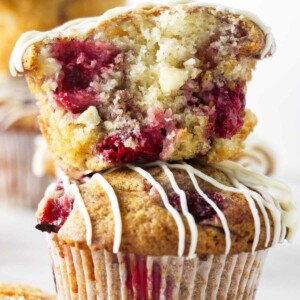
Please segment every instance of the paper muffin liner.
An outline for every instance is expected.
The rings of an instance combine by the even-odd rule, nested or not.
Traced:
[[[104,250],[81,250],[75,247],[60,244],[56,235],[48,235],[48,243],[53,266],[53,272],[59,299],[109,299],[113,300],[150,299],[156,300],[161,299],[168,300],[179,299],[215,299],[219,300],[224,299],[232,300],[239,299],[254,299],[266,255],[268,250],[257,251],[253,254],[245,253],[234,255],[209,255],[188,259],[171,256],[155,257],[121,253],[113,254]]]
[[[37,135],[33,132],[9,131],[4,132],[0,132],[0,181],[0,204],[16,205],[26,207],[35,207],[43,197],[46,188],[53,179],[50,177],[36,178],[32,173],[32,159],[34,151],[34,139]]]

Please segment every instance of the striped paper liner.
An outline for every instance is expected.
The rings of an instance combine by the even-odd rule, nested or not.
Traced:
[[[75,247],[60,244],[55,234],[48,239],[57,291],[59,299],[98,299],[125,300],[135,299],[139,300],[146,299],[158,300],[191,299],[211,300],[215,299],[220,300],[226,299],[231,300],[239,299],[246,300],[255,298],[257,287],[267,250],[258,251],[253,254],[245,253],[234,255],[210,255],[198,257],[189,260],[172,256],[155,257],[149,256],[145,257],[132,254],[117,253],[113,254],[104,250],[81,250]]]
[[[21,206],[26,207],[35,207],[43,197],[46,188],[53,179],[49,177],[37,178],[32,174],[32,159],[34,151],[34,139],[37,134],[30,132],[16,132],[0,132],[0,196],[0,204]]]

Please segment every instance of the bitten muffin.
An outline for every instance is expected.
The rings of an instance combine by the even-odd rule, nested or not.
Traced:
[[[200,157],[213,162],[236,157],[242,149],[242,144],[256,123],[256,117],[245,108],[246,85],[258,60],[272,54],[275,46],[271,33],[256,17],[225,8],[207,7],[195,2],[185,4],[163,5],[148,5],[137,8],[125,8],[112,10],[100,17],[73,21],[48,32],[31,32],[24,34],[16,45],[11,60],[11,70],[14,75],[26,75],[31,90],[37,98],[41,113],[40,122],[42,130],[57,161],[66,172],[89,170],[98,171],[125,163],[141,163],[158,160],[171,161]]]
[[[0,284],[0,299],[3,300],[52,300],[56,299],[56,297],[52,295],[47,294],[44,292],[40,290],[27,285]]]
[[[158,295],[167,295],[165,299],[199,299],[199,295],[213,293],[227,296],[223,299],[240,299],[241,296],[252,295],[244,299],[252,299],[256,284],[262,262],[261,258],[268,248],[293,237],[296,226],[299,222],[299,216],[287,186],[261,175],[251,172],[232,162],[225,162],[212,165],[205,165],[196,162],[189,164],[169,164],[161,162],[156,162],[151,166],[143,168],[130,165],[103,173],[99,173],[72,182],[65,176],[48,188],[37,212],[38,222],[37,229],[50,233],[49,242],[59,294],[68,299],[76,294],[113,299],[160,299]],[[235,281],[237,276],[244,278],[240,284]]]

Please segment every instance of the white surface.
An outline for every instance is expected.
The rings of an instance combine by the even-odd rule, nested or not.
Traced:
[[[34,213],[30,211],[25,211],[0,208],[0,282],[28,283],[50,292],[54,290],[51,268],[45,238],[43,234],[34,229],[35,223]],[[299,300],[300,290],[300,237],[299,234],[293,244],[286,243],[270,250],[268,256],[257,296],[257,300],[280,300],[284,299],[293,300]],[[300,185],[292,184],[295,194],[295,199],[300,199]],[[293,177],[289,178],[289,182],[293,183]]]
[[[46,241],[44,234],[35,229],[36,221],[33,211],[25,211],[17,209],[13,209],[5,208],[0,206],[0,282],[13,283],[26,283],[50,292],[54,292],[54,287],[50,262]]]

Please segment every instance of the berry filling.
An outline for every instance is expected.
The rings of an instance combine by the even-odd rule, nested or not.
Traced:
[[[200,107],[203,113],[209,117],[209,123],[207,131],[207,136],[214,136],[221,138],[229,139],[231,138],[240,131],[244,123],[245,109],[245,95],[241,85],[237,85],[234,90],[229,89],[226,85],[220,86],[206,83],[202,85],[202,89],[200,92],[185,88],[184,92],[187,99],[188,106],[196,107]]]
[[[168,145],[167,135],[176,131],[176,126],[175,122],[172,118],[170,111],[163,112],[157,109],[154,109],[149,112],[148,118],[151,125],[145,127],[138,133],[134,133],[133,131],[112,135],[103,140],[100,144],[96,145],[95,152],[101,154],[103,159],[104,160],[111,163],[144,163],[157,160],[161,157],[159,156]]]
[[[238,85],[234,91],[231,90],[225,87],[216,87],[206,95],[208,99],[212,99],[216,112],[213,121],[214,133],[217,137],[229,139],[240,131],[244,123],[243,118],[245,115],[245,95],[240,85]]]
[[[163,148],[163,143],[165,136],[165,132],[156,128],[147,127],[142,131],[136,135],[132,132],[126,133],[122,136],[123,135],[112,135],[107,138],[100,144],[96,146],[96,151],[102,154],[103,159],[111,163],[143,163],[157,160]],[[135,145],[134,148],[125,146],[125,141],[131,139]]]
[[[195,219],[196,223],[201,223],[202,221],[211,219],[216,216],[216,211],[212,207],[212,206],[208,204],[202,196],[195,192],[185,192],[186,194],[188,209]],[[225,200],[223,196],[218,193],[213,192],[211,193],[206,193],[209,199],[213,201],[217,205],[219,209],[224,210],[225,204]],[[170,202],[177,211],[182,212],[179,195],[175,194],[170,200]]]
[[[44,206],[42,214],[39,219],[39,224],[35,227],[42,231],[48,232],[52,232],[57,233],[64,224],[73,209],[73,205],[74,199],[71,199],[64,195],[57,199],[49,198],[46,202],[45,206]]]
[[[89,106],[98,104],[101,99],[97,98],[97,94],[91,85],[94,81],[101,80],[102,75],[109,72],[114,66],[122,64],[123,59],[121,53],[112,45],[107,43],[97,42],[92,40],[78,41],[74,40],[66,41],[60,40],[53,45],[51,50],[53,59],[54,58],[60,63],[61,67],[57,82],[57,87],[54,94],[55,101],[74,114],[81,113],[86,110]]]

